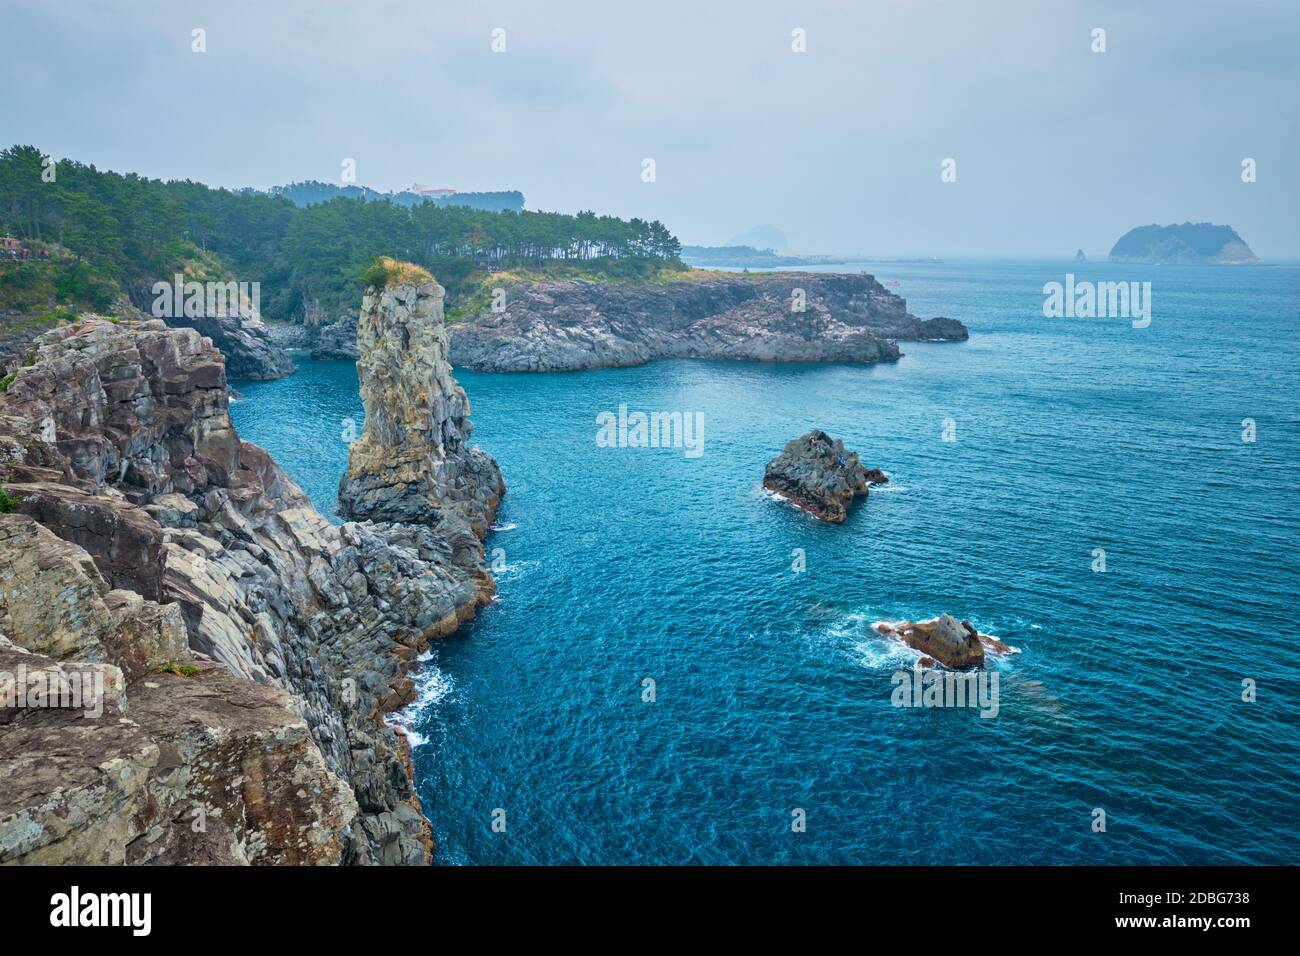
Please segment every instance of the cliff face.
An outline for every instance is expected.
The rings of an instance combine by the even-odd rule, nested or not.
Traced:
[[[351,446],[348,469],[340,483],[340,511],[346,516],[432,525],[464,523],[480,538],[486,533],[505,488],[497,465],[490,455],[467,444],[472,428],[467,397],[450,373],[446,327],[443,322],[443,289],[435,281],[366,289],[357,328],[359,383],[366,413],[363,435]]]
[[[232,283],[220,283],[225,286],[225,302],[209,300],[206,285],[198,297],[203,303],[194,310],[198,314],[186,314],[190,303],[191,293],[178,295],[175,291],[184,277],[176,276],[170,291],[155,292],[156,285],[151,283],[134,284],[127,289],[131,309],[118,310],[134,320],[160,316],[172,328],[192,328],[210,339],[225,358],[226,372],[232,379],[273,380],[293,373],[294,367],[291,357],[261,317],[255,302],[237,299],[239,287]],[[161,303],[170,307],[161,316],[153,309]]]
[[[232,311],[223,313],[190,318],[182,317],[170,318],[166,320],[172,327],[189,327],[210,338],[225,357],[228,375],[234,379],[271,380],[289,375],[295,370],[291,357],[273,337],[267,325],[259,316]]]
[[[658,358],[683,357],[761,361],[820,361],[873,362],[899,358],[896,340],[965,339],[968,332],[960,322],[946,318],[923,320],[907,313],[905,300],[887,291],[872,276],[786,272],[755,275],[698,271],[673,279],[641,283],[570,280],[526,281],[503,278],[499,285],[505,292],[505,312],[482,311],[450,327],[452,363],[477,369],[496,371],[556,371],[634,365]]]
[[[406,672],[431,639],[451,632],[485,600],[483,546],[462,522],[432,528],[376,524],[330,526],[263,450],[240,440],[227,417],[226,369],[221,354],[193,329],[169,329],[160,321],[114,323],[92,317],[41,336],[33,366],[20,369],[0,403],[0,483],[15,512],[0,517],[0,702],[15,700],[16,675],[93,670],[105,689],[99,715],[61,706],[0,706],[0,862],[88,862],[415,863],[427,861],[432,843],[410,781],[407,745],[383,718],[414,695]]]

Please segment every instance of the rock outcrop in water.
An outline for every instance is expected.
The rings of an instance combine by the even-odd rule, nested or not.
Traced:
[[[681,357],[762,361],[875,362],[899,358],[898,340],[965,340],[969,334],[960,322],[947,318],[923,320],[907,313],[905,300],[888,291],[871,276],[783,272],[754,275],[695,270],[678,277],[645,282],[498,279],[504,294],[504,312],[485,309],[450,327],[452,363],[487,371],[558,371],[636,365],[657,358]]]
[[[366,420],[361,437],[351,447],[347,472],[340,481],[340,513],[351,517],[434,525],[462,520],[481,538],[486,533],[505,488],[497,463],[485,451],[468,445],[471,429],[468,398],[452,376],[447,359],[447,334],[443,321],[443,289],[425,273],[404,276],[387,285],[366,288],[358,324],[358,372]]]
[[[39,338],[33,364],[19,369],[0,402],[0,487],[8,514],[0,515],[0,670],[0,763],[0,862],[181,863],[419,863],[428,861],[432,842],[413,788],[405,738],[386,724],[383,715],[413,698],[408,670],[431,639],[450,633],[481,605],[490,586],[481,543],[462,520],[432,527],[374,523],[330,525],[262,449],[241,441],[228,420],[226,374],[222,354],[194,330],[85,317]],[[25,682],[98,680],[97,707],[38,706],[18,693],[17,674]]]
[[[856,453],[847,452],[841,440],[832,438],[822,430],[814,430],[787,443],[782,452],[766,466],[763,483],[765,488],[789,500],[802,509],[821,519],[835,523],[844,522],[854,498],[868,494],[869,485],[885,483],[889,480],[880,469],[865,469]]]
[[[906,621],[893,625],[882,622],[875,626],[879,632],[897,637],[909,646],[934,659],[946,667],[956,669],[983,666],[987,651],[1000,654],[1015,653],[1014,649],[996,638],[981,633],[967,620],[958,621],[950,615],[944,614],[931,620],[918,622]]]

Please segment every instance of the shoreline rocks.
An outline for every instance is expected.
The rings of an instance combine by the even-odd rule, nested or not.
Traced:
[[[492,522],[505,486],[495,460],[484,451],[467,443],[472,431],[468,398],[454,378],[447,358],[448,344],[443,318],[443,289],[425,273],[424,280],[367,289],[363,297],[357,339],[360,353],[357,366],[366,419],[361,437],[350,447],[348,468],[339,485],[340,514],[353,518],[433,525],[461,521],[481,540]]]
[[[897,341],[965,340],[969,333],[959,321],[942,317],[924,321],[908,313],[903,299],[888,291],[873,276],[792,272],[745,274],[692,270],[679,276],[644,282],[500,278],[498,287],[504,292],[504,312],[482,310],[450,326],[450,359],[454,364],[485,371],[562,371],[638,365],[657,358],[692,358],[782,362],[879,362],[900,358]]]
[[[844,521],[855,498],[868,495],[869,485],[888,482],[887,476],[879,469],[865,469],[856,453],[846,451],[842,441],[831,437],[819,429],[814,430],[787,443],[781,453],[766,465],[763,483],[764,488],[790,501],[803,510],[825,521],[839,523]]]
[[[309,351],[313,359],[347,359],[356,360],[360,354],[357,333],[359,321],[357,315],[346,315],[331,323],[318,326]]]
[[[169,863],[428,863],[433,840],[413,786],[406,740],[385,723],[385,712],[408,702],[414,690],[408,673],[431,640],[450,634],[482,605],[488,575],[481,544],[464,520],[427,526],[371,522],[331,525],[262,449],[240,440],[229,420],[225,359],[207,337],[157,320],[116,322],[85,316],[38,338],[32,365],[20,367],[0,400],[0,486],[14,512],[0,517],[0,653],[30,674],[92,670],[108,690],[100,717],[64,707],[0,707],[0,862]],[[190,831],[196,812],[208,821],[202,840]]]

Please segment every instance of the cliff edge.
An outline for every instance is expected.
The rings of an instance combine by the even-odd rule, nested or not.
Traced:
[[[658,358],[694,358],[784,362],[876,362],[899,358],[898,340],[965,340],[969,334],[961,322],[948,318],[920,319],[907,312],[905,300],[887,290],[870,275],[783,272],[747,274],[694,270],[675,277],[638,282],[601,282],[579,279],[535,280],[497,274],[487,280],[500,308],[483,307],[450,326],[452,363],[486,371],[560,371],[636,365]]]
[[[240,440],[230,422],[224,356],[196,331],[159,322],[85,318],[42,335],[0,400],[0,572],[0,863],[426,863],[433,844],[412,783],[406,741],[384,718],[415,696],[408,670],[431,640],[451,632],[482,604],[486,571],[481,543],[462,523],[438,528],[377,523],[331,525],[262,449]],[[86,686],[95,691],[76,700],[29,690]]]

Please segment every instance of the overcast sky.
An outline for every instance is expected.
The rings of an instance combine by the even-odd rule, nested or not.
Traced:
[[[386,190],[418,183],[466,190],[520,189],[529,208],[659,218],[686,243],[719,244],[753,225],[772,224],[787,233],[793,251],[915,255],[1104,255],[1121,234],[1136,224],[1199,221],[1232,224],[1261,257],[1300,256],[1300,2],[1017,2],[710,2],[539,0],[529,2],[149,0],[0,0],[0,144],[33,144],[52,155],[145,175],[260,188],[306,178],[337,182],[344,158],[356,159],[358,183]],[[1245,156],[1259,164],[1256,184],[1240,181]],[[940,163],[956,158],[957,182],[941,183]],[[191,52],[193,29],[205,29],[207,53]],[[1092,29],[1106,29],[1106,53],[1093,53]],[[794,29],[806,30],[806,53],[791,51]],[[645,157],[656,160],[656,182],[641,181]],[[496,28],[505,29],[505,53],[491,50]]]

